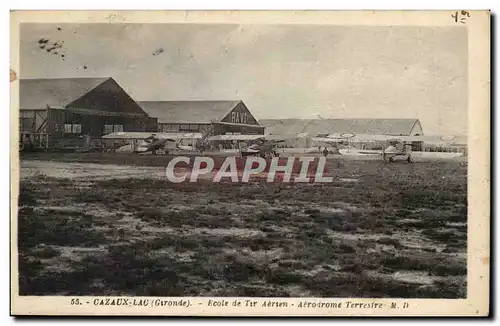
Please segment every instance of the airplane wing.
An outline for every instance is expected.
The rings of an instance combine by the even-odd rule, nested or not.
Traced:
[[[356,134],[348,133],[334,133],[330,134],[319,134],[314,137],[311,138],[311,140],[320,142],[335,143],[345,142],[351,140],[355,135]]]
[[[393,140],[400,140],[402,136],[381,135],[373,134],[356,134],[352,138],[348,139],[353,142],[375,142]]]
[[[339,134],[331,134],[321,137],[312,137],[311,140],[320,142],[333,143],[337,143],[349,141],[350,142],[360,142],[381,141],[385,141],[390,139],[394,139],[397,137],[382,135],[375,135],[365,134],[355,135],[351,134],[348,136],[342,136]]]
[[[217,135],[209,137],[208,138],[209,141],[215,141],[234,140],[254,140],[265,137],[263,136],[265,135],[239,135],[235,134],[237,135]]]
[[[145,139],[150,137],[154,133],[138,132],[114,132],[102,136],[103,139]]]
[[[301,133],[297,134],[284,134],[276,135],[272,134],[264,135],[243,135],[239,134],[231,135],[218,135],[212,136],[207,139],[210,141],[233,140],[255,140],[261,138],[266,139],[264,140],[284,141],[288,139],[294,139],[307,137],[307,133]]]
[[[387,140],[397,140],[407,142],[422,142],[430,144],[460,145],[464,145],[467,144],[467,137],[453,136],[401,136],[377,135],[356,135],[355,139],[364,139]]]
[[[103,139],[145,139],[149,138],[154,134],[156,138],[163,139],[197,139],[202,138],[202,133],[173,133],[151,132],[115,132],[102,136]]]
[[[269,134],[264,136],[266,140],[282,141],[295,139],[304,138],[308,136],[308,134],[306,133],[300,133],[296,134]]]
[[[455,146],[465,146],[467,143],[467,138],[458,136],[404,136],[382,135],[358,134],[348,140],[355,142],[385,141],[394,140],[404,142],[422,142],[430,144],[439,144]]]
[[[177,139],[200,139],[204,136],[200,133],[156,133],[156,134],[158,138]]]
[[[428,144],[444,145],[453,146],[467,146],[467,136],[407,136],[404,137],[405,141],[422,141]]]
[[[344,142],[348,139],[341,138],[337,138],[321,137],[312,137],[311,140],[313,141],[320,142],[333,143],[337,143]]]

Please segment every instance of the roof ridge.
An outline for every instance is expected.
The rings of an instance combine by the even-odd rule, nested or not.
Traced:
[[[21,78],[18,80],[23,81],[33,81],[52,80],[68,80],[87,79],[109,79],[113,77],[109,76],[103,76],[101,77],[61,77],[41,78]]]
[[[163,103],[182,102],[186,102],[184,103],[191,102],[242,102],[242,100],[138,100],[136,102],[140,103],[142,102],[159,103]]]
[[[339,120],[413,120],[418,120],[418,118],[325,118],[321,119],[315,118],[263,118],[259,120],[314,120],[318,121]]]

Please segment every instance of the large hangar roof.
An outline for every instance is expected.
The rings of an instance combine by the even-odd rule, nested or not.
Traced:
[[[138,101],[139,105],[147,112],[149,116],[158,118],[158,123],[210,123],[214,121],[220,121],[242,101]]]
[[[20,102],[20,109],[39,110],[45,110],[47,106],[57,108],[63,108],[106,81],[111,78],[52,78],[48,79],[21,79],[19,88]]]
[[[418,119],[264,119],[259,121],[259,124],[265,127],[266,134],[291,134],[306,133],[310,135],[327,134],[340,134],[344,133],[363,134],[407,135],[423,134],[421,125]]]
[[[140,107],[112,77],[105,77],[103,78],[62,78],[40,79],[21,79],[20,84],[20,109],[25,110],[44,110],[48,108],[63,109],[69,110],[77,114],[86,114],[107,115],[112,114],[117,116],[140,117],[144,117],[147,115]]]

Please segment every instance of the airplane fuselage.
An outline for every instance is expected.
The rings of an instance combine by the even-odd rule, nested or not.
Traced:
[[[165,149],[166,144],[168,140],[166,139],[161,139],[155,138],[157,139],[153,139],[150,143],[146,143],[145,145],[139,146],[135,152],[140,153],[146,153],[151,152],[155,153],[158,150]]]

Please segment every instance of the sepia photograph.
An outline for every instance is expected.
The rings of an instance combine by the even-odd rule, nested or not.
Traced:
[[[457,10],[435,15],[436,24],[396,23],[341,24],[311,20],[298,23],[258,19],[228,20],[171,20],[134,21],[123,14],[101,14],[103,19],[24,20],[17,25],[18,67],[11,71],[14,122],[11,150],[16,153],[13,201],[13,296],[21,298],[67,298],[68,308],[108,306],[219,308],[282,308],[306,314],[305,309],[399,310],[410,309],[407,299],[471,299],[471,266],[485,259],[471,255],[471,237],[483,237],[482,247],[489,234],[489,186],[478,189],[489,176],[489,118],[469,115],[472,102],[478,111],[489,113],[489,97],[472,92],[471,65],[471,21],[479,21],[486,26],[484,64],[478,71],[489,80],[489,12]],[[479,209],[476,224],[471,225],[471,209]],[[483,266],[481,280],[488,283],[488,267]],[[471,195],[486,196],[478,203]]]

